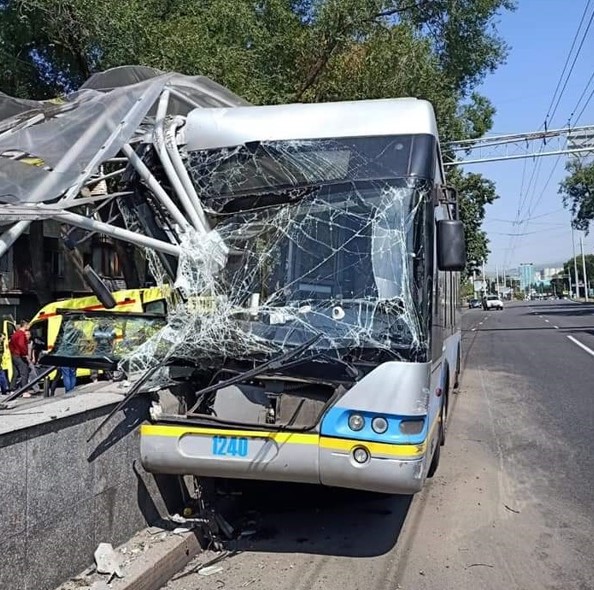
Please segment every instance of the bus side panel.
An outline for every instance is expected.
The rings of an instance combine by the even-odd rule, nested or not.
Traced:
[[[381,364],[357,383],[327,412],[321,423],[320,472],[322,483],[327,485],[401,494],[415,493],[422,488],[431,458],[439,440],[439,413],[442,401],[439,396],[440,372],[431,373],[431,364],[393,361]],[[365,426],[359,432],[350,432],[345,419],[334,418],[338,410],[342,410],[345,415],[359,413],[365,418]],[[400,429],[400,423],[409,419],[424,421],[423,430],[416,435],[405,435]],[[388,428],[385,433],[379,434],[372,429],[371,424],[374,416],[383,417],[388,421]],[[361,446],[369,452],[369,460],[359,465],[353,458],[354,450]],[[343,444],[333,447],[327,437],[343,438]]]
[[[428,407],[431,363],[420,363],[397,361],[389,361],[378,366],[359,381],[340,398],[333,407],[372,412],[399,415],[426,415]]]

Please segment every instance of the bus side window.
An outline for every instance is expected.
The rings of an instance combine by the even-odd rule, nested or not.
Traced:
[[[144,309],[145,313],[164,315],[166,314],[166,303],[164,299],[149,302],[144,305]]]

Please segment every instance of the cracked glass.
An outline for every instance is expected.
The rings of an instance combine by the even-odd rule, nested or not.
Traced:
[[[184,153],[189,172],[214,230],[205,235],[188,232],[182,239],[176,284],[185,301],[171,307],[167,326],[128,358],[134,366],[147,368],[164,359],[154,351],[166,351],[165,357],[187,360],[202,366],[217,365],[230,359],[245,360],[284,352],[321,333],[314,349],[344,360],[425,360],[427,351],[432,263],[433,219],[430,180],[409,175],[413,136],[258,142],[230,148]],[[228,250],[226,265],[222,270],[212,262],[222,240]],[[432,153],[427,150],[426,161],[431,162]],[[156,275],[160,263],[153,258]]]

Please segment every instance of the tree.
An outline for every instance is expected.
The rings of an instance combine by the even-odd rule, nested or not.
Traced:
[[[184,73],[208,75],[255,103],[267,103],[294,100],[319,100],[397,96],[425,96],[435,103],[444,139],[482,135],[486,128],[476,124],[491,107],[486,99],[472,92],[476,85],[505,58],[507,48],[494,32],[493,20],[501,9],[513,9],[511,0],[265,0],[256,3],[251,0],[129,0],[120,3],[109,0],[5,0],[0,3],[0,45],[9,69],[2,82],[3,91],[44,98],[75,89],[94,71],[130,63],[135,63]]]
[[[128,0],[120,3],[109,0],[0,0],[0,49],[5,67],[0,76],[0,89],[10,94],[33,98],[48,98],[74,90],[93,72],[132,63],[188,74],[209,76],[255,104],[414,96],[431,100],[436,112],[442,141],[478,138],[491,128],[495,110],[487,98],[477,93],[476,86],[506,58],[507,47],[495,31],[494,20],[502,10],[514,10],[513,0],[263,0]],[[482,260],[488,255],[488,241],[481,227],[486,206],[496,198],[494,184],[479,175],[452,171],[451,182],[459,189],[461,218],[465,223],[469,260]]]
[[[569,284],[568,275],[564,273],[559,273],[551,279],[550,283],[554,294],[559,295],[569,291]]]
[[[486,234],[481,228],[485,217],[486,206],[492,203],[498,198],[494,183],[479,174],[473,173],[465,173],[458,169],[453,169],[449,177],[449,182],[458,190],[459,208],[459,215],[464,224],[465,231],[467,258],[467,277],[477,268],[472,263],[480,264],[489,255],[488,240]]]
[[[575,159],[567,162],[566,169],[569,174],[560,184],[559,193],[563,195],[563,199],[564,205],[570,208],[573,218],[572,222],[574,227],[579,230],[588,231],[590,223],[594,218],[594,162],[585,165],[581,160]]]
[[[577,256],[575,259],[573,258],[568,261],[564,264],[564,275],[571,275],[572,284],[575,284],[575,265],[577,265],[577,273],[579,282],[584,280],[582,258],[581,256]],[[585,261],[586,271],[589,285],[594,284],[594,254],[586,254],[584,257]]]

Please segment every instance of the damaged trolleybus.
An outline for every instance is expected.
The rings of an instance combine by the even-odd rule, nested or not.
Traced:
[[[463,226],[458,218],[455,192],[445,186],[436,121],[430,102],[409,98],[337,103],[195,109],[189,113],[178,143],[184,146],[184,164],[219,242],[183,245],[177,276],[189,298],[202,301],[192,316],[187,310],[169,316],[169,385],[155,395],[151,418],[141,428],[141,455],[144,468],[156,473],[312,483],[388,493],[415,494],[436,470],[445,434],[447,415],[460,370],[460,349],[458,275],[465,263]],[[222,270],[209,263],[210,252],[223,245],[227,259]]]

